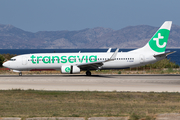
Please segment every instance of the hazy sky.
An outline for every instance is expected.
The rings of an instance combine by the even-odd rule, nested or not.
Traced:
[[[10,24],[14,26],[22,29],[26,31],[36,32],[39,31],[45,31],[68,30],[79,30],[87,28],[101,27],[110,28],[117,30],[127,26],[142,25],[142,24],[154,26],[159,27],[164,21],[168,20],[172,20],[173,24],[180,25],[180,0],[0,0],[0,24]]]

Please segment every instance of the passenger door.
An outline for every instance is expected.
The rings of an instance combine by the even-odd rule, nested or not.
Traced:
[[[27,63],[27,57],[22,57],[22,65],[26,65]]]

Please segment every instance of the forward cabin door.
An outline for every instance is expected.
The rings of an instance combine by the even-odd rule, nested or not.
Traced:
[[[22,57],[22,65],[26,65],[27,63],[27,57]]]

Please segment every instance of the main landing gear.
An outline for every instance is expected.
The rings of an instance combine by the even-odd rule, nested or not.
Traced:
[[[91,72],[90,71],[86,71],[86,75],[89,76],[91,76]]]
[[[19,76],[22,76],[22,72],[19,72]]]

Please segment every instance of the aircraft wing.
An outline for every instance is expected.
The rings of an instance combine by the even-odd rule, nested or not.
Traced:
[[[77,68],[78,67],[83,70],[95,70],[93,69],[97,70],[100,69],[102,65],[106,62],[112,61],[115,60],[116,57],[119,50],[120,49],[116,49],[116,50],[111,57],[107,60],[100,61],[87,63],[77,64]]]

